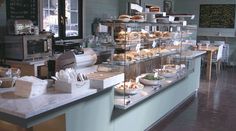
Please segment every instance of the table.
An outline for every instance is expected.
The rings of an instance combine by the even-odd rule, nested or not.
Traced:
[[[201,51],[206,51],[207,53],[207,62],[206,75],[206,79],[210,81],[211,80],[211,76],[212,64],[212,56],[214,52],[218,50],[218,47],[214,46],[207,46],[209,47],[205,46],[201,46],[197,49]]]

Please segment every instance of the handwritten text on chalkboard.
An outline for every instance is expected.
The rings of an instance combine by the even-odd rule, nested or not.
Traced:
[[[235,5],[233,4],[215,4],[209,5],[211,4],[207,4],[205,5],[200,5],[200,12],[199,23],[199,27],[204,28],[234,28],[235,20]]]
[[[12,20],[22,19],[28,19],[33,21],[34,25],[38,25],[38,6],[37,2],[39,2],[36,0],[6,0],[7,19],[10,20],[14,19]]]

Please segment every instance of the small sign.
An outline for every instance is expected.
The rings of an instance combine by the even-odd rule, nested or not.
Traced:
[[[130,9],[135,10],[137,10],[139,12],[143,12],[143,7],[137,4],[135,4],[131,3],[130,8]]]
[[[163,12],[163,16],[165,17],[166,16],[166,12]]]
[[[141,44],[142,43],[138,43],[136,47],[136,52],[139,53],[140,52]]]
[[[98,32],[100,32],[107,33],[108,31],[108,26],[100,24],[99,23],[99,28]]]
[[[157,44],[155,40],[154,39],[152,46],[154,48],[155,48]]]
[[[131,28],[127,28],[127,32],[131,32],[133,30]]]
[[[149,26],[145,26],[145,31],[149,31],[150,29],[150,27]]]

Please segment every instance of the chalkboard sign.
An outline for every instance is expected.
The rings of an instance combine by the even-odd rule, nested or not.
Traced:
[[[34,25],[38,25],[38,1],[36,0],[6,0],[6,4],[7,18],[9,20],[26,19],[28,19],[33,21]]]
[[[199,23],[199,27],[204,28],[234,28],[235,24],[235,5],[233,4],[203,4],[205,5],[200,5],[200,10]]]

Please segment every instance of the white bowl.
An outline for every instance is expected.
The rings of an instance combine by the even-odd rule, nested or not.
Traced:
[[[144,79],[145,76],[149,74],[144,74],[144,76],[143,74],[141,78],[139,78],[140,83],[144,84],[145,85],[155,86],[156,85],[162,85],[165,80],[165,78],[161,76],[157,76],[163,78],[160,80],[152,80]]]
[[[139,83],[137,83],[138,87],[139,88],[133,89],[127,88],[123,89],[125,88],[121,88],[119,87],[125,83],[122,83],[115,86],[115,91],[120,94],[125,95],[134,95],[138,93],[138,92],[144,88],[144,85],[143,85]]]

